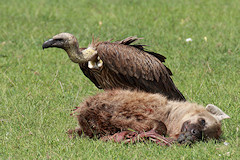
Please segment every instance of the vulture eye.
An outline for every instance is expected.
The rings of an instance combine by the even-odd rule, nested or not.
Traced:
[[[206,124],[205,119],[201,118],[200,120],[199,118],[199,122],[201,126],[205,126]]]
[[[63,41],[63,39],[61,38],[58,38],[54,40],[58,41]]]

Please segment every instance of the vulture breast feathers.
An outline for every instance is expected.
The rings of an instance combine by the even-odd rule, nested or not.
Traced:
[[[128,89],[135,90],[133,89],[141,90],[152,93],[160,93],[166,96],[170,99],[179,100],[185,100],[184,96],[181,93],[176,87],[173,82],[170,76],[172,75],[171,71],[162,63],[167,59],[163,56],[157,53],[147,51],[144,49],[144,45],[136,44],[131,44],[141,38],[134,37],[129,37],[121,41],[111,42],[108,41],[104,42],[96,42],[93,40],[91,44],[86,48],[79,48],[78,43],[75,37],[68,33],[60,33],[47,41],[43,43],[43,48],[55,47],[64,49],[68,54],[69,57],[73,62],[78,63],[85,76],[87,76],[95,85],[97,87],[101,89],[112,89],[119,88]]]

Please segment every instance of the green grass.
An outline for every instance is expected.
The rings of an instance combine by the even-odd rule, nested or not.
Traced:
[[[240,36],[239,30],[240,22],[240,0],[175,0],[163,1],[151,0],[147,1],[127,0],[98,0],[67,0],[0,0],[0,123],[0,159],[118,159],[236,159],[240,157],[239,143],[240,109]],[[69,32],[75,35],[79,40],[80,46],[87,46],[93,35],[103,40],[108,40],[112,38],[116,40],[122,39],[128,36],[136,35],[144,38],[141,42],[150,45],[149,49],[165,55],[167,59],[166,64],[174,73],[173,79],[175,83],[189,101],[205,105],[211,103],[217,105],[232,118],[224,121],[222,127],[224,132],[222,139],[230,144],[209,142],[196,144],[191,147],[174,146],[167,148],[158,146],[154,144],[145,144],[127,145],[112,143],[106,143],[96,140],[78,138],[74,140],[69,140],[66,134],[67,129],[75,127],[77,123],[73,118],[69,116],[72,108],[82,102],[83,99],[100,91],[84,76],[77,65],[72,63],[63,51],[55,49],[43,51],[40,46],[47,39],[60,32]],[[185,38],[193,38],[192,42],[186,43]],[[207,42],[203,40],[207,36]]]

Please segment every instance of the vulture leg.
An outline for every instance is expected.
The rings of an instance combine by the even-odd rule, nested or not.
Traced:
[[[171,138],[166,138],[163,136],[157,133],[156,132],[155,130],[151,130],[147,132],[141,132],[127,131],[123,131],[110,136],[105,136],[100,139],[104,141],[109,141],[111,140],[115,142],[131,143],[142,142],[147,141],[145,140],[150,140],[156,143],[161,146],[169,146],[173,144],[174,142],[175,141]]]

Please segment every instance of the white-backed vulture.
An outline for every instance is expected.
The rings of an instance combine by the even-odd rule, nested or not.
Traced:
[[[172,75],[171,71],[163,63],[166,58],[159,54],[153,52],[147,51],[144,48],[145,45],[132,45],[131,43],[140,39],[136,37],[129,37],[121,41],[112,42],[112,43],[108,41],[104,42],[95,42],[94,39],[90,45],[86,48],[80,48],[77,40],[72,34],[66,33],[61,33],[43,43],[42,48],[46,48],[53,47],[64,49],[67,53],[69,57],[74,63],[78,63],[85,76],[86,76],[100,89],[113,89],[117,88],[128,89],[136,89],[152,93],[160,93],[164,95],[170,99],[179,100],[186,100],[182,94],[177,88],[174,84],[170,76]]]

